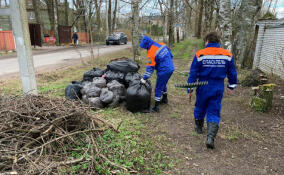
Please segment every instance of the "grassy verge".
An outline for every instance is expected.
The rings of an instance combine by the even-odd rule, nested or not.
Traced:
[[[162,172],[172,167],[172,163],[170,159],[165,156],[157,147],[153,140],[146,136],[144,130],[146,130],[144,123],[148,116],[144,114],[133,114],[125,110],[123,106],[115,109],[106,109],[95,112],[101,117],[116,125],[121,124],[118,132],[111,130],[107,130],[101,137],[97,138],[97,145],[103,152],[111,162],[131,170],[137,174],[147,174],[151,175],[158,174],[163,174]],[[118,53],[102,56],[94,61],[67,68],[53,72],[41,73],[36,75],[39,93],[46,96],[55,97],[59,96],[64,98],[64,89],[72,80],[81,80],[84,72],[94,67],[105,68],[110,59],[125,56],[131,58],[131,51],[127,49]],[[1,82],[2,85],[0,89],[1,93],[8,95],[21,95],[21,83],[19,79],[14,79]],[[95,168],[97,173],[103,175],[112,174],[113,166],[108,161],[98,160]],[[79,163],[63,169],[61,170],[61,174],[80,174],[80,172],[84,172],[87,167],[92,165],[84,163]],[[70,154],[70,158],[77,159],[85,156],[82,151],[84,147],[88,143],[82,143],[73,146],[77,148]],[[128,174],[124,171],[118,171],[117,174]],[[77,135],[73,140],[82,140]],[[144,72],[144,67],[142,65],[141,72]],[[144,51],[141,55],[145,55]]]
[[[119,132],[117,132],[110,130],[106,131],[101,137],[97,138],[97,146],[100,148],[110,161],[120,166],[128,168],[137,174],[150,175],[160,174],[172,168],[173,165],[176,164],[177,160],[171,160],[163,150],[167,150],[167,147],[173,147],[174,143],[170,141],[165,141],[166,138],[162,135],[154,136],[151,135],[153,131],[150,131],[148,125],[151,121],[153,116],[146,114],[133,114],[129,112],[122,106],[114,109],[106,109],[99,111],[95,111],[98,115],[112,123],[116,126],[120,125]],[[64,97],[64,89],[72,80],[81,80],[84,72],[85,72],[93,67],[98,67],[104,69],[109,61],[114,58],[118,58],[124,56],[131,58],[131,51],[128,49],[117,53],[99,57],[92,61],[85,64],[78,65],[53,72],[36,74],[39,93],[43,95]],[[191,39],[176,44],[172,50],[175,59],[182,59],[182,62],[188,62],[191,57],[193,48],[202,48],[202,40],[195,40]],[[3,82],[0,88],[1,92],[7,94],[21,94],[21,85],[20,80],[16,79]],[[171,93],[179,98],[183,98],[184,92],[173,87],[175,83],[186,82],[186,77],[174,74],[172,78],[174,82],[171,82],[168,87],[171,91]],[[97,174],[112,174],[113,165],[106,161],[98,160],[98,162],[95,167]],[[87,164],[78,164],[62,170],[62,174],[77,174],[85,171]],[[181,111],[184,106],[181,106],[176,109],[170,109],[169,113],[174,118],[178,118],[183,115]],[[78,158],[84,156],[80,148],[86,146],[83,142],[69,157]],[[144,72],[144,64],[145,60],[142,60],[140,72]],[[152,75],[151,81],[155,84],[156,75]],[[122,171],[117,172],[117,174],[126,174]],[[143,51],[142,56],[146,55],[145,51]],[[159,129],[163,130],[164,128]]]

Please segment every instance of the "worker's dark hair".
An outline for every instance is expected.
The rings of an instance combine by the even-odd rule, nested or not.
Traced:
[[[204,39],[206,43],[208,41],[210,43],[220,43],[220,35],[216,32],[211,32],[207,34]]]

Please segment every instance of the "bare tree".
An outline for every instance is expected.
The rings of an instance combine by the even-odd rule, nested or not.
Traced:
[[[185,23],[185,34],[187,38],[189,35],[190,32],[191,34],[192,20],[192,12],[194,11],[195,13],[198,11],[194,10],[192,2],[193,4],[193,1],[189,0],[184,0],[186,8],[186,13],[185,13],[186,15],[185,20],[186,18]]]
[[[198,2],[198,15],[196,15],[196,25],[195,23],[196,27],[195,34],[197,38],[201,38],[202,24],[203,10],[204,4],[204,0],[200,0],[196,2]]]
[[[112,14],[111,16],[112,9],[111,4],[112,6],[112,1],[110,0],[108,0],[109,4],[108,2],[108,16],[107,14],[108,20],[108,24],[109,34],[112,33],[112,23],[111,25],[112,22],[111,21],[112,17],[111,19]]]
[[[253,41],[255,29],[255,23],[257,19],[259,13],[261,9],[263,0],[242,0],[238,13],[238,19],[236,22],[236,26],[234,30],[236,30],[236,35],[234,39],[233,50],[234,55],[239,64],[243,67],[252,67],[253,59],[253,49],[254,51],[253,45],[254,41]]]
[[[93,20],[92,20],[94,13],[95,8],[94,1],[92,0],[83,0],[82,8],[86,9],[85,10],[85,14],[87,21],[88,30],[87,32],[89,33],[90,41],[90,56],[92,61],[94,61],[94,45],[92,32],[92,28]]]
[[[43,42],[44,40],[43,31],[43,27],[40,15],[40,7],[39,3],[41,3],[37,0],[32,0],[33,8],[35,14],[35,18],[37,23],[40,24],[41,41]]]
[[[174,0],[170,0],[169,14],[168,17],[168,27],[169,27],[168,31],[169,39],[168,46],[171,48],[173,45],[175,40],[174,39]]]
[[[53,12],[54,16],[54,35],[56,39],[56,45],[59,45],[59,41],[58,26],[58,4],[57,0],[53,0],[53,4],[54,14]]]
[[[218,30],[220,32],[222,40],[223,45],[225,49],[231,50],[232,46],[231,42],[232,32],[232,24],[231,7],[231,1],[229,0],[220,0],[220,4],[219,19],[221,22],[219,23]]]
[[[139,8],[140,0],[132,0],[131,4],[132,14],[132,39],[133,55],[135,61],[140,55],[139,48],[139,16]]]
[[[212,3],[212,0],[205,0],[204,3],[205,19],[205,30],[204,28],[205,33],[207,33],[211,31],[211,27],[213,19],[214,5],[214,3]]]
[[[167,22],[168,22],[167,17],[168,17],[167,12],[168,11],[167,2],[165,2],[162,0],[158,0],[159,5],[161,14],[162,14],[162,21],[164,25],[163,28],[163,42],[165,42],[166,43],[168,39],[167,38],[167,25],[168,27]]]
[[[116,26],[116,20],[117,12],[118,4],[118,0],[115,0],[115,5],[113,13],[113,17],[112,26],[112,31],[114,31]]]
[[[68,0],[65,0],[64,3],[65,9],[64,7],[65,19],[65,24],[67,27],[69,23],[67,22],[69,21],[68,16],[69,5]]]
[[[96,20],[97,28],[100,32],[101,26],[101,19],[100,14],[101,10],[102,0],[94,0],[95,6],[96,16]]]
[[[56,38],[56,45],[59,45],[58,28],[58,23],[57,4],[57,0],[45,0],[46,4],[47,4],[48,12],[51,28],[54,33],[54,37]]]

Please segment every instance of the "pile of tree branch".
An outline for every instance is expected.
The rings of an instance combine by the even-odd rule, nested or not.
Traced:
[[[84,168],[85,174],[91,174],[95,172],[94,167],[97,158],[108,161],[104,155],[100,154],[94,138],[99,137],[101,132],[113,127],[102,119],[90,114],[90,109],[77,102],[70,101],[59,98],[49,98],[41,96],[27,96],[25,97],[0,97],[0,174],[51,174],[61,172],[63,168],[67,169],[77,163],[88,162],[88,166]],[[70,157],[71,153],[77,149],[81,150],[81,155],[76,157]],[[114,167],[127,171],[124,167],[120,167],[113,164]]]

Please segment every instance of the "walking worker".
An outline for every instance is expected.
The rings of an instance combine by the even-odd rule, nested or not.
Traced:
[[[205,115],[207,115],[206,122],[207,120],[207,137],[206,144],[207,148],[214,149],[214,138],[216,137],[219,127],[220,120],[221,104],[223,96],[224,88],[224,79],[228,76],[228,83],[227,87],[230,94],[236,88],[237,84],[237,72],[234,64],[234,60],[231,52],[227,50],[220,48],[220,37],[217,32],[212,32],[207,34],[205,38],[206,44],[206,48],[201,50],[197,51],[190,68],[190,74],[188,78],[188,83],[193,83],[197,81],[208,81],[208,85],[198,87],[196,91],[196,102],[194,111],[195,125],[195,129],[198,134],[202,133]],[[193,92],[193,89],[188,89],[189,96],[191,96]]]
[[[78,36],[77,32],[74,32],[72,38],[74,42],[74,45],[77,45],[78,41]]]
[[[149,37],[148,36],[144,36],[141,41],[140,43],[140,47],[146,49],[147,49],[147,62],[146,71],[142,79],[141,80],[142,83],[145,83],[147,79],[151,78],[150,77],[153,73],[156,68],[156,70],[157,78],[155,90],[155,105],[152,109],[152,112],[159,112],[159,104],[166,104],[168,103],[167,92],[167,83],[171,76],[174,71],[173,56],[169,48],[163,43],[158,43],[154,41]]]

